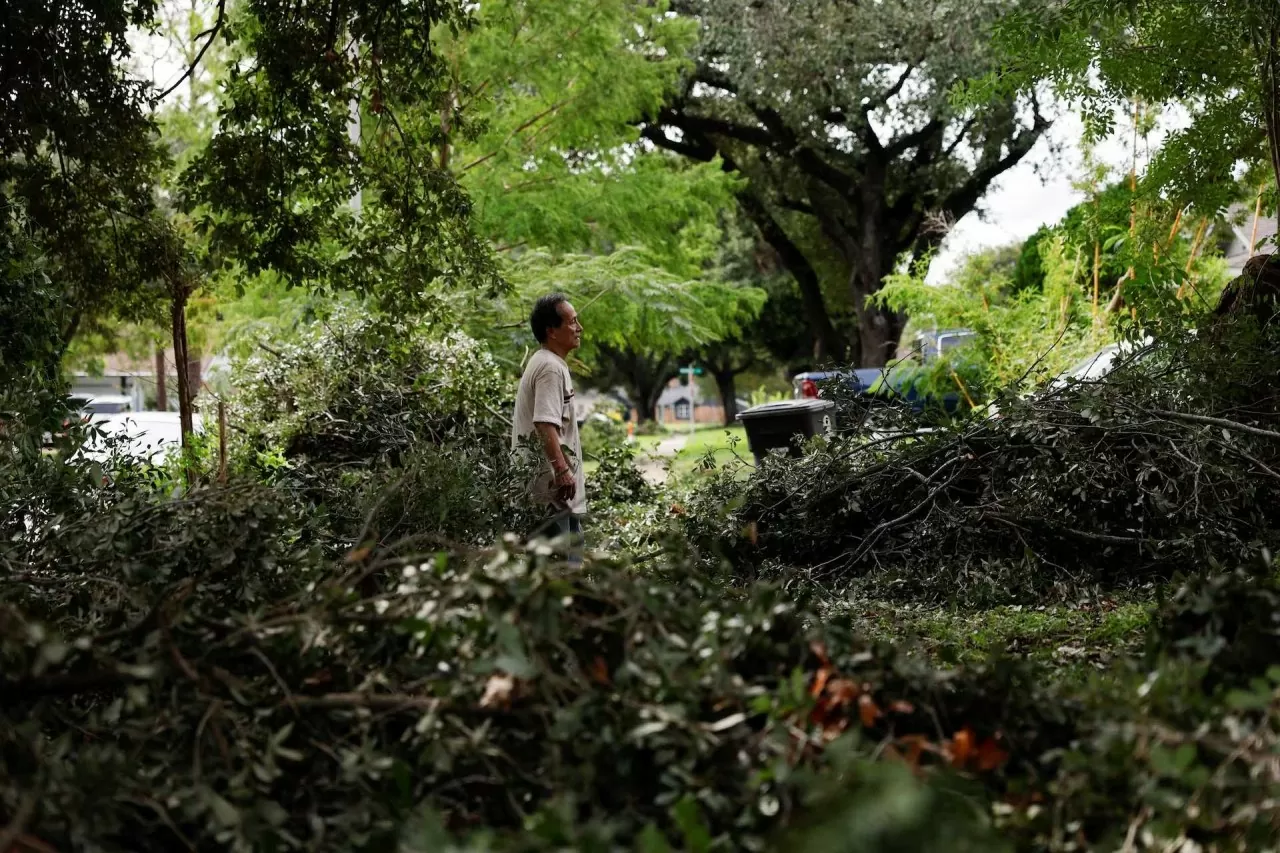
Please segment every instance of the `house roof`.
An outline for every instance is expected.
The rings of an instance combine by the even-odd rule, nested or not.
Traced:
[[[714,393],[714,385],[709,388],[705,385],[693,383],[687,386],[680,385],[678,380],[674,380],[662,392],[657,401],[658,407],[673,406],[680,401],[690,402],[696,399],[698,405],[718,403],[719,399]]]

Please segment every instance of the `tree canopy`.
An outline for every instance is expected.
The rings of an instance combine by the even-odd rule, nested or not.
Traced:
[[[1050,124],[1034,93],[959,109],[947,97],[953,86],[992,69],[994,60],[987,46],[992,25],[1008,3],[922,4],[901,1],[872,4],[771,0],[746,6],[726,0],[688,0],[672,8],[698,23],[699,40],[681,90],[643,130],[646,140],[701,161],[717,160],[749,179],[741,204],[799,282],[818,358],[843,358],[847,349],[832,322],[817,268],[834,257],[846,274],[845,288],[857,318],[856,361],[877,366],[892,356],[905,318],[867,300],[904,255],[917,259],[939,243],[950,223],[974,209],[992,182],[1024,157]]]
[[[992,96],[1003,100],[1015,92],[1030,92],[1047,79],[1058,94],[1077,105],[1093,138],[1113,131],[1116,113],[1131,113],[1134,105],[1183,108],[1190,120],[1186,127],[1174,130],[1155,156],[1146,176],[1151,187],[1180,206],[1196,202],[1208,212],[1218,211],[1237,196],[1240,172],[1261,167],[1272,174],[1266,180],[1256,173],[1246,181],[1256,190],[1269,183],[1267,207],[1274,212],[1280,177],[1280,6],[1270,0],[1235,0],[1226,4],[1187,0],[1024,0],[997,27],[996,48],[1002,63],[979,81],[962,101],[974,104]]]
[[[462,118],[451,98],[447,68],[431,41],[436,28],[462,31],[473,23],[460,2],[403,5],[355,2],[292,4],[270,0],[254,0],[229,13],[222,5],[210,39],[223,30],[236,42],[238,56],[229,69],[217,133],[184,174],[185,201],[209,236],[214,259],[240,264],[250,273],[273,268],[291,284],[327,291],[347,290],[374,295],[388,306],[431,306],[423,297],[437,288],[465,284],[493,288],[498,284],[490,257],[470,225],[471,201],[433,157],[443,140],[439,115]]]
[[[11,269],[1,301],[5,321],[3,371],[15,370],[24,359],[37,358],[45,375],[55,377],[68,343],[81,329],[101,329],[110,321],[151,315],[158,305],[149,286],[175,260],[176,242],[155,215],[150,179],[162,160],[150,115],[151,87],[127,73],[130,29],[149,25],[157,5],[151,0],[110,0],[85,4],[10,2],[0,23],[0,239]]]

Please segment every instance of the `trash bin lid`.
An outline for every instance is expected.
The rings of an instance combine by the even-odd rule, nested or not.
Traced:
[[[803,412],[819,412],[835,408],[835,403],[830,400],[805,398],[780,401],[758,405],[742,412],[737,416],[741,420],[745,420],[776,415]]]

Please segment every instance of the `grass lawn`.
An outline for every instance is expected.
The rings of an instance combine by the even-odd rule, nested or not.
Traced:
[[[730,427],[717,426],[698,430],[691,434],[684,446],[675,456],[671,465],[671,478],[678,479],[697,475],[705,459],[709,458],[714,467],[719,468],[729,464],[740,464],[739,459],[750,465],[753,461],[746,442],[745,430],[741,425]],[[743,466],[744,476],[747,469]]]
[[[1056,666],[1063,675],[1081,677],[1091,671],[1105,670],[1117,656],[1139,654],[1150,617],[1150,601],[1103,598],[1072,605],[1011,606],[974,610],[931,608],[872,601],[851,602],[850,613],[866,635],[914,646],[937,664],[975,663],[997,656],[1034,659]]]

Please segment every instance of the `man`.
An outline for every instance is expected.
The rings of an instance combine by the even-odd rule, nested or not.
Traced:
[[[571,541],[570,564],[578,565],[577,543],[581,535],[581,517],[586,511],[585,485],[581,446],[574,406],[574,391],[566,356],[581,344],[582,329],[575,310],[563,294],[555,293],[538,299],[531,313],[530,324],[539,347],[529,359],[520,381],[516,397],[512,434],[513,449],[531,435],[547,463],[545,470],[530,484],[534,499],[548,507],[549,521],[536,533],[549,536],[569,535]]]

